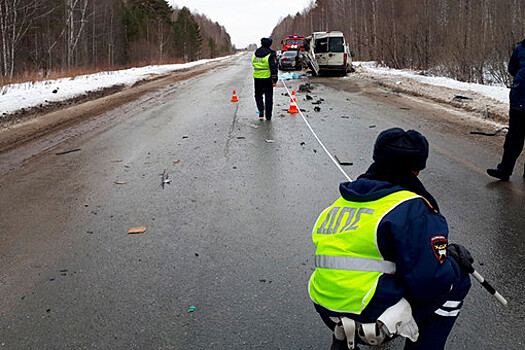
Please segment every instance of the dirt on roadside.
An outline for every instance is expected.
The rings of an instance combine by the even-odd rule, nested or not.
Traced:
[[[119,85],[73,98],[68,100],[23,110],[0,119],[0,152],[4,152],[55,131],[67,128],[78,123],[83,122],[137,99],[142,96],[156,91],[176,82],[192,78],[216,68],[229,64],[229,60],[212,62],[164,75],[156,76],[143,80],[131,86]]]

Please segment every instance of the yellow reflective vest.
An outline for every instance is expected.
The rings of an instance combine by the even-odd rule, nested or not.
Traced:
[[[270,78],[271,74],[269,62],[270,54],[264,57],[258,57],[254,54],[253,53],[252,60],[252,65],[254,69],[253,73],[253,77],[256,78]]]
[[[414,193],[407,191],[398,191],[377,200],[368,202],[354,202],[348,201],[341,197],[333,204],[322,212],[317,221],[313,230],[313,241],[316,246],[315,264],[316,268],[310,279],[309,286],[309,293],[312,301],[330,310],[338,312],[360,314],[374,296],[379,278],[383,273],[394,274],[396,270],[395,263],[384,260],[377,246],[377,228],[383,217],[400,204],[408,200],[422,197]]]

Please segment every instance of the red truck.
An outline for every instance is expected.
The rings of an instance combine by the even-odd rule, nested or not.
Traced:
[[[282,42],[283,48],[282,46],[282,51],[287,51],[291,50],[304,51],[305,49],[304,45],[305,37],[306,36],[302,35],[293,34],[285,38]]]

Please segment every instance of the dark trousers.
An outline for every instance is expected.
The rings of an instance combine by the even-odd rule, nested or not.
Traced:
[[[466,296],[471,286],[470,278],[467,274],[463,274],[461,282],[455,286],[443,299],[433,304],[417,305],[412,305],[412,313],[419,329],[419,336],[417,342],[413,343],[407,338],[404,349],[407,350],[443,350],[448,337],[458,317],[459,311],[463,304],[463,300]],[[337,316],[335,313],[314,304],[315,307],[324,322],[330,329],[334,330],[336,324],[328,317],[333,316]],[[344,341],[336,341],[335,339],[331,349],[345,349]],[[364,344],[360,338],[356,335],[356,342],[359,344]],[[346,316],[352,318],[348,313]]]
[[[511,109],[509,113],[509,129],[504,144],[504,151],[501,163],[497,166],[501,171],[510,176],[512,173],[517,160],[524,147],[525,135],[525,110],[521,110]]]
[[[256,100],[257,107],[260,112],[265,112],[267,118],[272,117],[273,101],[273,83],[271,78],[259,79],[261,78],[254,78],[255,102]],[[263,99],[263,94],[264,96],[264,102]]]

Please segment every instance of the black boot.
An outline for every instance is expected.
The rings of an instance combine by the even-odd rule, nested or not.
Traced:
[[[264,111],[259,111],[259,118],[264,118]]]
[[[487,174],[498,179],[502,181],[509,181],[510,175],[506,173],[501,170],[496,168],[497,169],[487,169]]]

